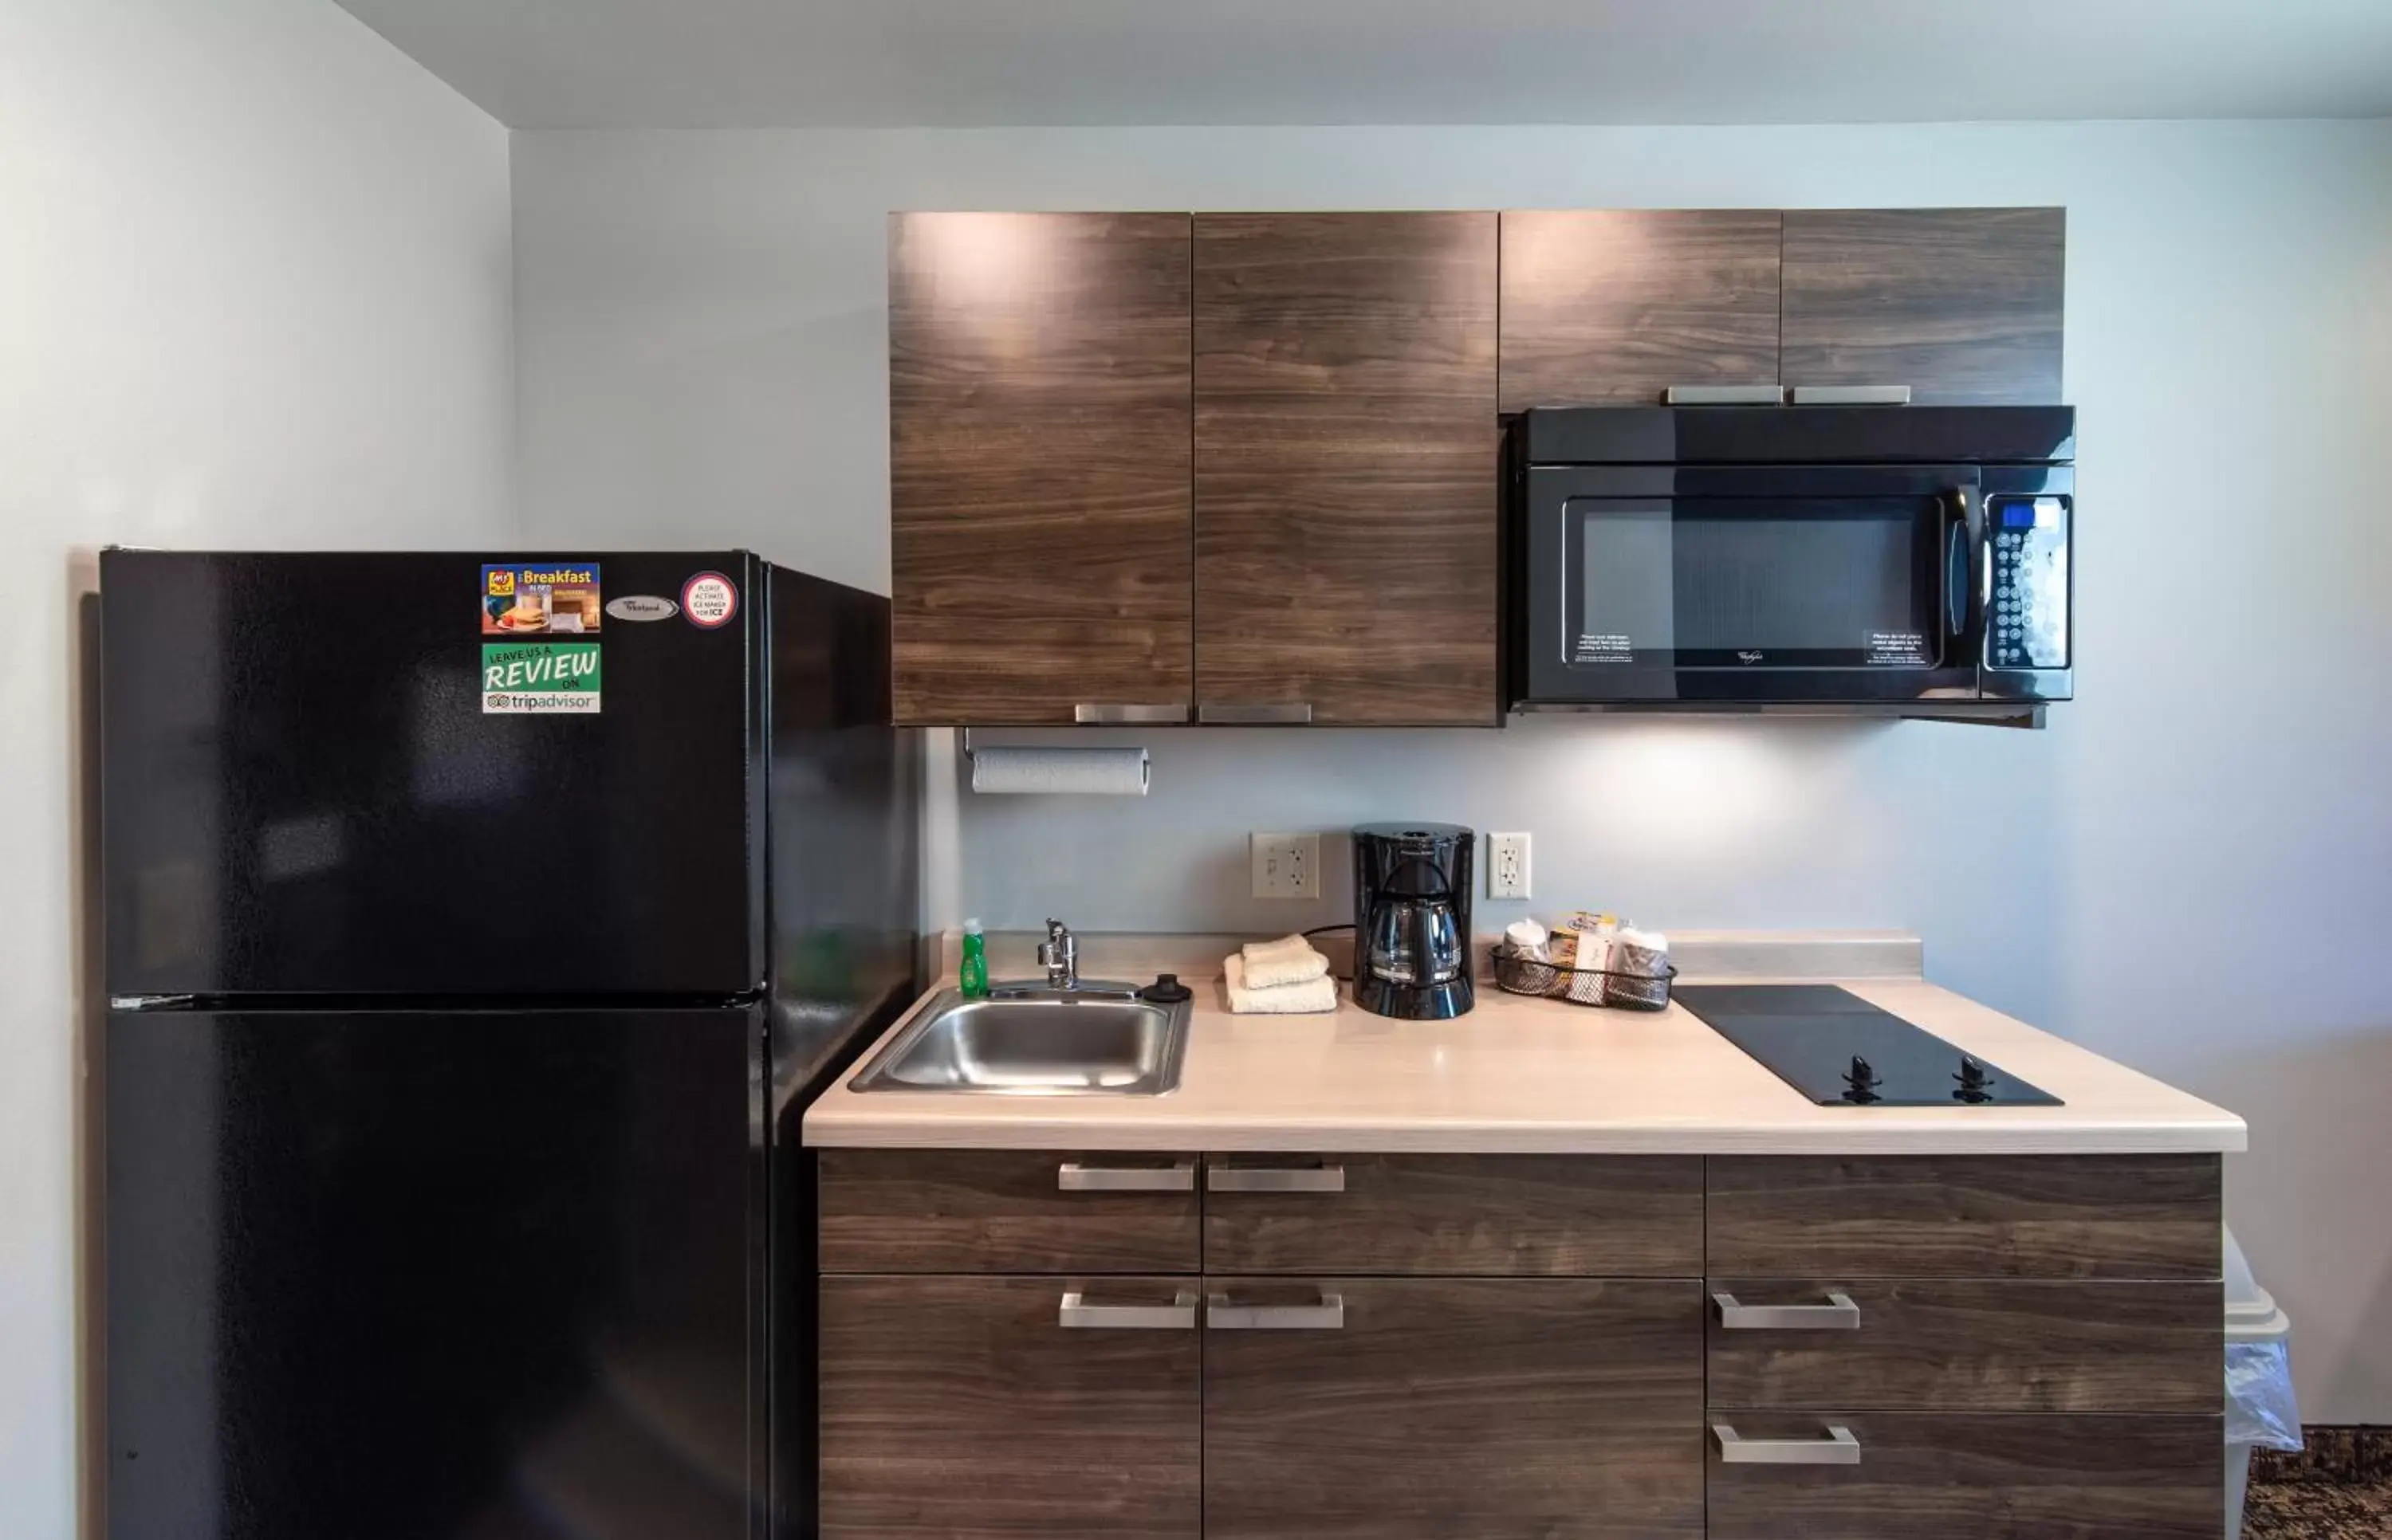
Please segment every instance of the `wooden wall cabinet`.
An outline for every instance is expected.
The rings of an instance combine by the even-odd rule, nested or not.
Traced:
[[[1198,214],[1195,220],[1195,677],[1199,720],[1301,720],[1339,725],[1494,725],[1500,718],[1497,677],[1497,215],[1481,213]]]
[[[1540,406],[1658,404],[1670,386],[1909,386],[1914,404],[2036,404],[2060,401],[2066,211],[2055,207],[1936,210],[1650,211],[1509,212],[1502,216],[1502,403],[1506,413]]]
[[[1915,403],[2057,403],[2060,393],[2065,211],[2033,209],[1262,214],[904,214],[889,226],[895,711],[905,724],[1308,722],[1328,725],[1493,725],[1498,721],[1499,414],[1540,406],[1657,404],[1670,386],[1909,386]]]
[[[1773,386],[1778,382],[1781,214],[1774,210],[1684,211],[1590,210],[1505,212],[1502,217],[1502,410],[1512,413],[1545,405],[1656,405],[1670,386]]]
[[[1185,719],[1190,701],[1190,218],[1183,214],[903,214],[890,215],[889,257],[894,699],[900,723],[1061,723],[1079,720],[1082,706],[1143,708],[1137,719]]]
[[[2055,208],[1789,211],[1784,216],[1782,379],[1788,387],[1908,384],[1916,404],[2059,403],[2061,397],[2065,210]]]

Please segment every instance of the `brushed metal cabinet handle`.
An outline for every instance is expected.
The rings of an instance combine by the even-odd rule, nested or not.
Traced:
[[[1208,1191],[1260,1193],[1341,1193],[1346,1189],[1343,1165],[1324,1164],[1313,1167],[1289,1168],[1265,1167],[1207,1167],[1206,1184]]]
[[[1309,703],[1255,704],[1221,703],[1201,703],[1198,708],[1198,719],[1201,724],[1234,725],[1306,724],[1312,720],[1312,707]]]
[[[1716,385],[1671,385],[1665,390],[1664,400],[1667,405],[1778,405],[1784,402],[1784,387],[1774,383]]]
[[[1858,1329],[1862,1324],[1859,1306],[1849,1295],[1840,1291],[1827,1292],[1826,1304],[1745,1305],[1731,1293],[1715,1290],[1711,1296],[1718,1320],[1726,1330],[1770,1329]]]
[[[1191,1290],[1177,1291],[1171,1305],[1093,1305],[1086,1302],[1083,1290],[1072,1290],[1061,1294],[1057,1323],[1060,1327],[1077,1329],[1126,1329],[1148,1330],[1193,1329],[1196,1326],[1197,1294]]]
[[[1191,1159],[1165,1167],[1103,1167],[1066,1161],[1058,1166],[1058,1190],[1091,1192],[1191,1192],[1195,1190],[1194,1163]]]
[[[1889,406],[1911,404],[1913,388],[1906,384],[1883,385],[1814,386],[1794,386],[1790,394],[1794,405]]]
[[[1861,1445],[1847,1427],[1827,1424],[1825,1439],[1742,1439],[1731,1424],[1713,1423],[1710,1430],[1719,1446],[1722,1463],[1826,1466],[1858,1466],[1861,1462]]]
[[[1205,1322],[1208,1328],[1228,1330],[1290,1329],[1342,1329],[1344,1323],[1344,1301],[1341,1293],[1322,1289],[1315,1305],[1237,1305],[1224,1293],[1207,1294]]]
[[[1144,725],[1186,723],[1189,719],[1189,708],[1186,705],[1166,703],[1155,704],[1080,703],[1074,705],[1074,722],[1081,725]]]

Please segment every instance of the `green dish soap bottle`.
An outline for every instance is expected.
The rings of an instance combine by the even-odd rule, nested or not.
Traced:
[[[984,938],[981,922],[975,917],[964,922],[961,958],[959,967],[959,987],[961,994],[968,998],[985,998],[989,988]]]

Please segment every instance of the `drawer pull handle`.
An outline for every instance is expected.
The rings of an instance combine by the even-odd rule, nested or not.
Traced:
[[[1209,1328],[1229,1330],[1277,1329],[1342,1329],[1344,1323],[1344,1302],[1341,1293],[1322,1290],[1316,1305],[1234,1305],[1227,1294],[1216,1293],[1207,1296],[1206,1324]]]
[[[1081,703],[1074,705],[1073,721],[1080,725],[1140,725],[1186,723],[1189,717],[1188,705],[1176,703],[1150,704]]]
[[[1826,1304],[1744,1305],[1731,1293],[1717,1290],[1711,1295],[1717,1317],[1723,1328],[1734,1330],[1770,1329],[1857,1329],[1862,1325],[1859,1306],[1848,1294],[1833,1290],[1826,1295]]]
[[[1675,406],[1757,405],[1783,405],[1785,397],[1784,388],[1774,383],[1675,385],[1667,387],[1663,397],[1665,404]]]
[[[1182,1161],[1168,1167],[1096,1167],[1074,1162],[1062,1162],[1058,1169],[1058,1188],[1062,1191],[1104,1192],[1192,1192],[1195,1188],[1193,1161]]]
[[[1719,1447],[1722,1463],[1855,1466],[1861,1463],[1861,1445],[1847,1427],[1828,1424],[1825,1439],[1743,1439],[1730,1424],[1714,1423],[1710,1429]]]
[[[1907,384],[1832,386],[1810,385],[1793,387],[1790,394],[1793,405],[1865,406],[1906,406],[1912,402],[1912,387]]]
[[[1193,1290],[1179,1290],[1171,1305],[1086,1304],[1083,1291],[1073,1290],[1061,1294],[1058,1323],[1062,1328],[1167,1330],[1195,1328],[1197,1296]]]
[[[1309,703],[1199,703],[1198,719],[1201,724],[1222,725],[1307,725],[1312,719],[1312,707]]]
[[[1344,1166],[1325,1163],[1317,1166],[1292,1168],[1266,1167],[1207,1167],[1206,1188],[1216,1192],[1274,1193],[1342,1193],[1346,1188]]]

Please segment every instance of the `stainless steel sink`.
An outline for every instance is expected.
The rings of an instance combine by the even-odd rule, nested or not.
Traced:
[[[853,1090],[1064,1095],[1158,1095],[1177,1087],[1190,1014],[1188,1003],[1160,1003],[1141,1000],[1131,987],[1083,984],[1066,990],[1023,986],[999,987],[988,998],[967,999],[952,989],[935,994],[850,1084]]]

